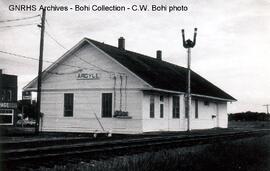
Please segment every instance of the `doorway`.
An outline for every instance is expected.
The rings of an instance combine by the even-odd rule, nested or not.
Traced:
[[[219,107],[218,103],[215,103],[214,110],[214,114],[212,115],[213,125],[214,129],[216,127],[219,127],[218,119],[219,115]]]

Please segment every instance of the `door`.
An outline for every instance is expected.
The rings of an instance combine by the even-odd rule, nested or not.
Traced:
[[[218,123],[219,109],[218,103],[215,103],[214,112],[213,116],[212,114],[213,125],[214,129],[216,127],[218,127]]]

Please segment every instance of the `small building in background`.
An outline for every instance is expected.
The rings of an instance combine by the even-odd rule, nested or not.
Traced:
[[[19,100],[18,103],[18,111],[20,111],[23,117],[24,118],[30,120],[28,119],[32,120],[35,120],[36,116],[35,113],[36,115],[36,100],[33,100],[33,95],[31,91],[23,91],[22,94],[22,100]]]
[[[1,68],[0,70],[0,125],[13,125],[15,122],[15,116],[17,109],[17,89],[18,91],[17,84],[17,76],[15,75],[4,74]]]

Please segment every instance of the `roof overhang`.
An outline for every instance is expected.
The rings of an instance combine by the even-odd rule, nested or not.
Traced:
[[[214,100],[228,102],[234,102],[238,100],[233,99],[229,99],[217,97],[210,96],[197,94],[190,94],[194,97],[197,97],[202,98]],[[184,92],[178,91],[168,90],[156,88],[145,88],[147,89],[143,89],[143,91],[154,92],[170,93],[171,94],[187,94]]]

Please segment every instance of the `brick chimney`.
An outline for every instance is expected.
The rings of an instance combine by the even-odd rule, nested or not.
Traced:
[[[118,48],[122,50],[125,50],[125,39],[122,37],[121,36],[118,40]]]
[[[162,60],[162,51],[161,50],[157,50],[156,53],[156,57],[158,60]]]

